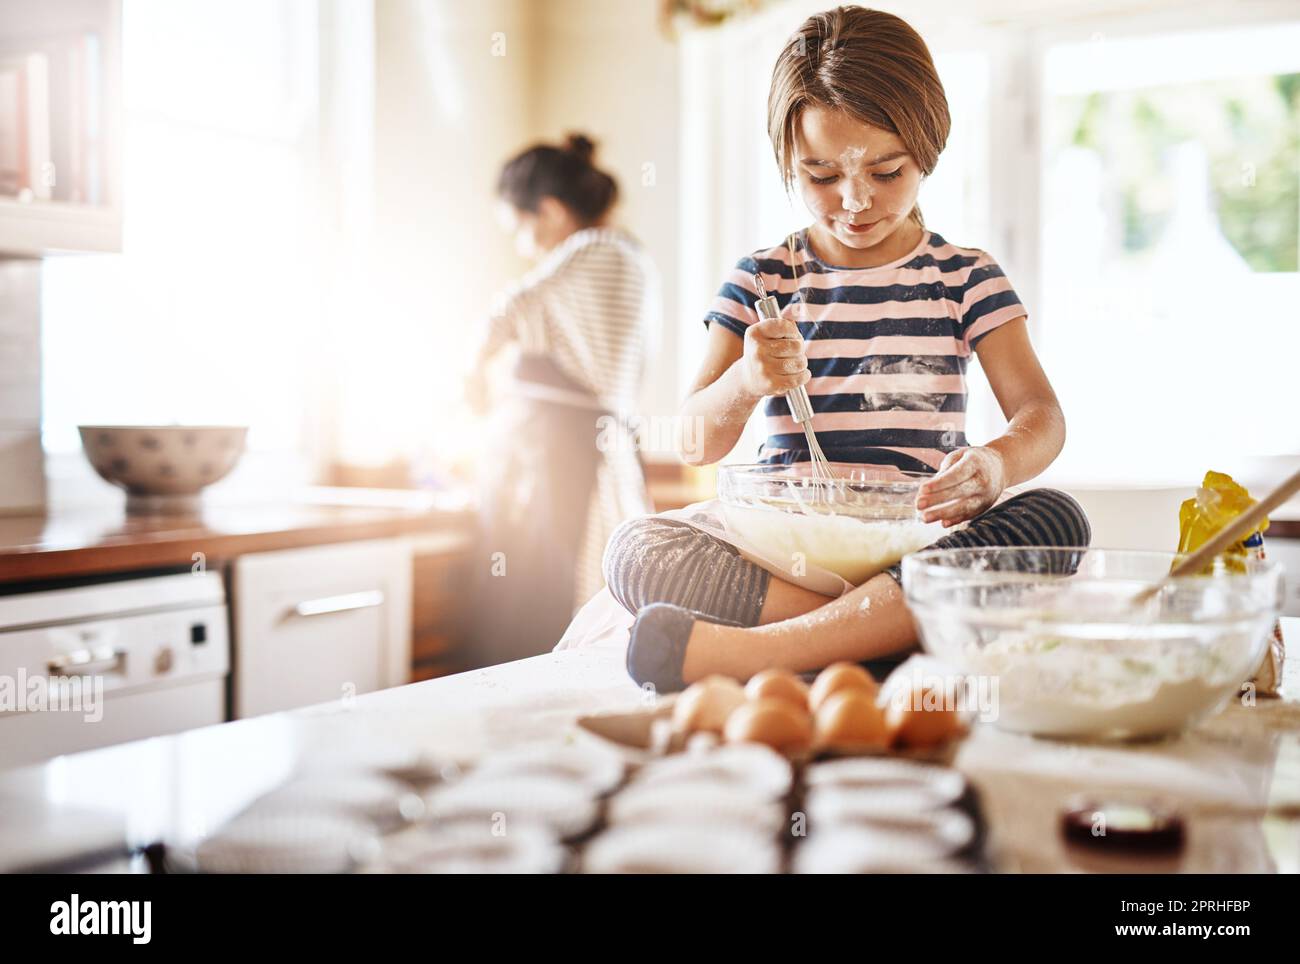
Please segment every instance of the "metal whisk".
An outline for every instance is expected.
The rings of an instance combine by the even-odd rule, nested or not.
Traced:
[[[837,480],[812,428],[813,411],[810,399],[805,386],[799,386],[785,394],[794,421],[802,427],[807,440],[810,454],[811,479],[819,483],[814,489],[814,501],[828,501],[830,486]],[[761,276],[755,272],[753,276],[759,297],[755,305],[761,319],[766,320],[778,318],[781,312],[775,298],[768,294]]]

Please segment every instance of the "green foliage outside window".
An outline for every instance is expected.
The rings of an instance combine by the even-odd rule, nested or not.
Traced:
[[[1057,149],[1071,145],[1093,149],[1103,158],[1105,189],[1117,193],[1107,199],[1122,220],[1123,250],[1137,254],[1157,243],[1175,207],[1174,187],[1166,168],[1166,151],[1182,142],[1195,141],[1203,145],[1210,161],[1211,203],[1223,235],[1255,272],[1294,272],[1300,269],[1300,74],[1236,78],[1057,98],[1052,107],[1050,141]]]

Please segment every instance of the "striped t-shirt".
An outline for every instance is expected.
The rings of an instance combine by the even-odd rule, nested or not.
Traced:
[[[614,228],[587,228],[570,235],[495,303],[487,335],[490,344],[515,342],[522,352],[550,357],[571,380],[594,395],[601,405],[617,412],[633,411],[637,404],[647,343],[660,323],[659,282],[654,263],[634,237]]]
[[[740,259],[704,318],[706,326],[715,322],[743,337],[746,328],[757,321],[754,273],[758,273],[786,316],[796,322],[805,340],[811,379],[807,385],[814,412],[813,426],[822,449],[831,461],[892,465],[905,470],[934,473],[947,452],[965,446],[966,366],[974,348],[989,331],[1028,314],[998,264],[984,251],[952,245],[934,232],[925,232],[916,248],[892,263],[870,268],[844,268],[825,264],[810,251],[805,231],[794,235],[794,253],[787,242]],[[802,428],[793,421],[786,398],[774,395],[765,402],[768,437],[760,452],[760,461],[770,463],[806,462],[810,456]]]

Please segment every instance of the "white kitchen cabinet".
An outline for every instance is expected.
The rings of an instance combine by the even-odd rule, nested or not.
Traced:
[[[38,4],[25,0],[0,0],[0,253],[37,257],[63,251],[120,251],[122,246],[123,197],[121,164],[122,0],[65,0]]]
[[[241,555],[232,564],[233,627],[235,635],[232,714],[238,718],[342,699],[406,682],[409,676],[411,638],[411,548],[408,540],[397,538]]]

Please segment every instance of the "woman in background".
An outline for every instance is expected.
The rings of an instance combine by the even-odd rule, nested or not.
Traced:
[[[571,135],[564,146],[537,145],[507,161],[497,181],[503,219],[521,255],[538,263],[496,305],[477,351],[468,389],[471,404],[480,412],[489,408],[488,364],[507,345],[518,353],[512,377],[496,408],[497,426],[483,499],[483,550],[477,582],[478,662],[486,664],[550,651],[577,608],[602,588],[601,556],[611,532],[624,520],[649,511],[644,480],[628,417],[637,404],[647,339],[658,322],[658,279],[653,264],[633,237],[609,224],[617,193],[616,181],[593,164],[594,143],[582,135]]]

